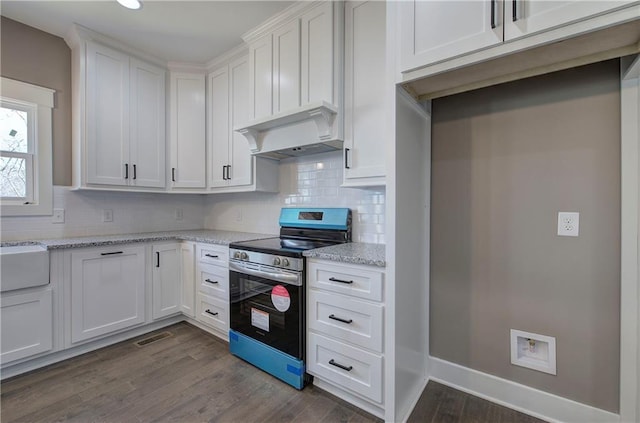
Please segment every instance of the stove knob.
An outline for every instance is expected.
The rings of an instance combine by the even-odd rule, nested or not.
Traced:
[[[246,252],[242,252],[240,255],[240,258],[243,260],[247,260],[248,258],[248,254]]]
[[[287,258],[283,258],[282,260],[282,264],[284,267],[288,267],[290,264],[288,259]]]
[[[279,266],[281,263],[281,259],[279,257],[275,257],[273,260],[273,265],[275,266]]]
[[[241,255],[239,251],[238,253],[237,251],[235,252],[233,257],[236,259],[240,259]]]

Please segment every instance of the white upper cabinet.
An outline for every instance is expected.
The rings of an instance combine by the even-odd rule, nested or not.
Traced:
[[[213,191],[226,192],[259,190],[273,192],[277,191],[277,163],[263,158],[254,158],[251,153],[247,139],[232,129],[250,120],[249,80],[250,76],[249,65],[250,57],[245,54],[222,63],[208,75],[207,94],[208,178],[208,186]]]
[[[278,19],[272,20],[254,30],[244,37],[249,46],[249,63],[250,87],[249,106],[251,111],[250,120],[259,120],[274,115],[281,115],[312,103],[325,102],[332,104],[337,104],[335,92],[337,83],[335,60],[337,50],[335,41],[334,14],[334,2],[325,1],[321,2],[302,2],[289,9]]]
[[[386,41],[385,22],[386,18],[385,3],[377,1],[346,1],[345,6],[345,96],[344,185],[384,185],[385,167],[385,146],[386,128],[385,121],[386,61],[385,49]]]
[[[432,63],[491,46],[503,42],[502,25],[502,5],[501,0],[455,1],[422,1],[418,0],[402,5],[402,59],[403,71],[428,63]]]
[[[401,38],[400,71],[406,72],[484,50],[488,51],[474,60],[481,61],[566,39],[633,19],[634,12],[629,9],[621,15],[600,19],[605,15],[638,3],[632,0],[601,0],[587,1],[565,0],[478,0],[450,1],[413,0],[399,3],[401,20],[399,31]],[[563,29],[539,39],[530,37],[557,29]],[[589,25],[570,26],[588,19],[592,20]],[[529,41],[503,46],[507,42],[524,39]],[[447,66],[438,66],[437,73],[448,70]],[[461,62],[455,66],[462,66],[469,63]],[[598,52],[594,46],[593,53]],[[584,55],[590,53],[586,49]],[[505,48],[492,49],[501,46]]]
[[[249,66],[248,59],[246,56],[229,63],[229,87],[230,91],[229,96],[230,101],[229,105],[230,113],[229,138],[229,166],[227,174],[229,186],[246,186],[250,185],[254,182],[253,173],[254,166],[258,166],[261,169],[263,165],[264,159],[259,159],[257,164],[255,159],[251,154],[248,143],[245,137],[233,130],[233,128],[242,124],[249,120],[249,106],[247,84],[246,82],[249,76]]]
[[[165,101],[165,70],[136,59],[131,59],[130,74],[130,106],[132,119],[130,123],[131,144],[130,149],[131,174],[129,179],[134,186],[165,188],[165,154],[166,150],[165,127],[166,106]]]
[[[300,106],[300,21],[297,18],[288,24],[277,29],[273,34],[273,113],[278,113],[295,108]]]
[[[220,187],[227,186],[227,177],[226,175],[229,156],[230,115],[229,110],[229,71],[228,66],[224,66],[208,75],[208,111],[209,151],[209,187]]]
[[[129,108],[129,56],[107,47],[94,43],[87,43],[86,84],[87,93],[86,104],[87,159],[86,166],[87,178],[86,182],[90,184],[115,185],[128,185],[126,166],[128,167],[130,133],[129,128],[130,113]]]
[[[334,2],[326,2],[303,14],[301,18],[301,73],[302,105],[323,101],[333,104],[337,104],[334,94],[334,67],[335,63],[334,56]]]
[[[78,38],[70,42],[73,49],[74,101],[74,157],[73,179],[75,187],[116,188],[165,188],[165,69],[99,43]]]
[[[578,21],[628,5],[633,1],[602,0],[582,1],[569,0],[559,1],[531,1],[517,0],[515,1],[505,1],[504,38],[510,40]]]
[[[250,114],[250,119],[258,119],[272,115],[273,92],[272,88],[273,82],[273,35],[269,33],[249,45],[249,56],[250,78],[249,82]]]
[[[170,172],[171,184],[172,188],[206,188],[206,161],[205,150],[206,146],[205,121],[205,75],[201,74],[177,72],[171,72],[170,81],[170,143],[171,167]]]

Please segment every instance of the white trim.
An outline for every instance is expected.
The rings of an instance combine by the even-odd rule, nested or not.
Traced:
[[[640,140],[640,55],[630,60],[626,59],[622,60],[621,79],[621,260],[620,361],[620,413],[622,421],[635,422],[640,420],[640,342],[640,291],[639,287],[640,241],[639,233],[640,219],[640,171]]]
[[[20,205],[6,204],[0,205],[0,215],[5,216],[21,216],[52,215],[52,209],[53,186],[52,179],[52,109],[54,105],[54,90],[2,77],[0,81],[0,96],[24,102],[32,103],[36,105],[34,116],[36,117],[35,128],[36,140],[34,160],[36,165],[33,170],[33,203]]]
[[[431,373],[430,380],[435,381],[489,401],[496,403],[549,422],[602,423],[620,422],[620,416],[616,414],[587,405],[501,378],[458,365],[435,357],[430,357]]]

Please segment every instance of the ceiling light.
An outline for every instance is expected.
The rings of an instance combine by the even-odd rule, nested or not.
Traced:
[[[117,0],[118,3],[126,8],[136,10],[141,8],[141,2],[138,0]]]

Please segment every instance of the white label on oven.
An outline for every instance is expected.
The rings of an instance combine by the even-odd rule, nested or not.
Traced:
[[[272,290],[271,295],[271,299],[274,306],[278,311],[283,312],[287,311],[290,307],[291,302],[289,293],[285,287],[281,285],[276,285]]]
[[[255,308],[251,308],[251,324],[256,327],[265,331],[269,332],[269,314],[261,310]]]

